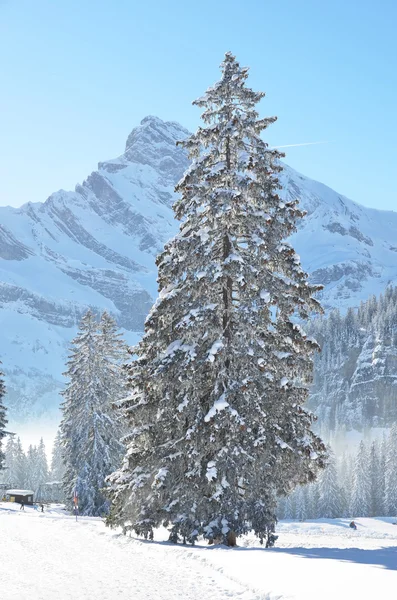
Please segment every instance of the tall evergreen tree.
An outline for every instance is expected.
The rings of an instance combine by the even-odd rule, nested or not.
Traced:
[[[48,482],[49,472],[48,468],[48,464],[44,442],[42,437],[37,448],[36,465],[36,485],[35,490],[41,485]]]
[[[370,509],[370,479],[368,469],[368,454],[364,442],[361,440],[356,457],[353,475],[353,480],[350,511],[352,517],[368,516]]]
[[[88,311],[81,321],[79,334],[72,342],[72,351],[65,374],[68,379],[68,383],[63,393],[63,417],[60,428],[65,468],[64,485],[66,497],[70,503],[75,488],[79,497],[79,510],[85,515],[101,515],[107,512],[108,502],[104,494],[105,479],[118,465],[124,449],[120,441],[120,416],[112,407],[112,399],[117,400],[120,394],[115,389],[121,386],[122,373],[119,365],[120,341],[112,320],[107,315],[103,316],[100,327],[92,312]]]
[[[27,451],[26,456],[26,487],[30,488],[31,490],[36,491],[38,486],[38,456],[37,447],[30,444]]]
[[[133,391],[126,405],[132,429],[129,447],[122,469],[111,477],[113,513],[109,522],[148,535],[160,522],[171,524],[171,539],[195,539],[198,534],[234,543],[234,537],[252,528],[261,541],[272,535],[275,523],[276,497],[289,492],[297,485],[314,479],[324,457],[324,444],[310,431],[313,418],[304,408],[312,369],[312,354],[318,347],[292,319],[297,314],[303,319],[320,306],[311,296],[320,288],[309,284],[294,249],[284,240],[296,230],[296,224],[303,215],[295,201],[282,201],[277,193],[280,152],[270,150],[259,134],[277,119],[260,119],[254,107],[265,96],[246,87],[248,69],[242,68],[230,52],[222,64],[222,79],[194,104],[204,109],[202,117],[206,125],[182,143],[194,161],[176,188],[181,197],[174,206],[176,217],[182,221],[180,233],[166,245],[164,252],[158,257],[160,296],[146,322],[144,336],[136,351],[138,358],[131,367],[130,382]]]
[[[63,451],[61,443],[61,433],[59,428],[58,430],[53,445],[51,465],[50,476],[51,480],[61,482],[63,479],[65,472],[65,467],[63,459]]]
[[[14,468],[15,478],[13,482],[18,488],[27,488],[28,486],[29,474],[27,457],[23,450],[21,442],[18,436],[16,444],[15,455]]]
[[[340,491],[340,495],[341,513],[339,516],[344,517],[348,517],[350,513],[350,504],[351,490],[353,478],[352,471],[352,464],[350,455],[348,456],[344,453],[341,459],[339,468],[338,481]]]
[[[2,446],[3,440],[5,436],[5,427],[7,423],[6,414],[6,409],[4,405],[5,387],[3,378],[3,374],[0,368],[0,471],[3,467],[4,456],[4,452]],[[0,363],[1,366],[1,360]]]
[[[379,445],[379,472],[378,476],[379,498],[379,515],[387,515],[386,500],[386,473],[387,451],[387,437],[384,432],[381,443]]]
[[[326,518],[336,518],[341,516],[342,512],[340,488],[339,487],[335,458],[333,453],[329,448],[327,466],[324,470],[319,480],[319,516]]]
[[[308,507],[307,511],[308,513],[308,518],[315,519],[319,518],[320,514],[320,502],[319,485],[318,481],[307,485],[308,491],[307,489],[308,495]]]
[[[379,445],[375,440],[371,445],[369,456],[369,467],[368,465],[370,484],[370,508],[368,516],[374,517],[383,515],[383,493],[384,487],[382,484],[381,461]]]
[[[287,496],[284,508],[284,519],[291,520],[296,518],[296,499],[294,491]]]
[[[3,478],[10,486],[17,487],[18,482],[17,481],[16,469],[17,465],[17,453],[18,445],[14,435],[9,435],[5,447],[4,455],[5,453],[4,468],[5,472]]]
[[[390,430],[389,435],[387,440],[386,457],[385,486],[385,504],[386,514],[389,516],[397,516],[397,424],[393,424]]]
[[[301,521],[303,521],[308,518],[307,507],[308,509],[307,500],[307,486],[298,486],[295,491],[296,499],[296,518]]]

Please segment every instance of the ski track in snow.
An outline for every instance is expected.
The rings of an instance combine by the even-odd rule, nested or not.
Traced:
[[[212,572],[198,561],[191,560],[188,552],[182,552],[167,545],[147,543],[109,532],[100,520],[80,518],[76,524],[73,517],[52,517],[50,513],[41,514],[27,507],[24,513],[2,509],[5,505],[0,503],[0,529],[2,541],[6,540],[0,563],[0,597],[9,600],[53,600],[57,598],[64,600],[84,600],[94,598],[98,600],[123,599],[168,600],[198,600],[204,597],[219,598],[240,598],[244,600],[254,600],[258,596],[216,570]]]
[[[141,541],[107,529],[101,519],[79,518],[78,522],[55,506],[43,514],[29,507],[22,514],[16,505],[0,503],[0,538],[3,542],[0,563],[0,597],[9,600],[70,600],[109,600],[113,599],[146,600],[196,600],[209,597],[214,600],[231,598],[245,600],[353,600],[395,600],[397,585],[397,526],[393,526],[394,519],[357,519],[358,531],[349,530],[347,519],[309,521],[304,523],[283,521],[278,526],[278,547],[264,550],[253,537],[247,536],[239,541],[240,548],[171,545],[165,542],[166,530],[156,532],[157,542]]]

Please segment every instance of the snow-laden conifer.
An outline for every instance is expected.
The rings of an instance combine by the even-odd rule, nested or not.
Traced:
[[[371,445],[369,453],[369,467],[368,465],[370,484],[370,507],[368,516],[373,517],[383,515],[384,493],[384,471],[381,470],[381,462],[380,448],[378,442],[374,441]]]
[[[308,499],[307,486],[299,486],[296,490],[296,517],[299,521],[303,521],[308,518],[308,511],[307,513],[308,505]]]
[[[65,472],[65,467],[63,459],[63,450],[61,442],[61,433],[59,428],[54,441],[51,460],[51,464],[50,477],[51,481],[55,481],[62,482]]]
[[[31,444],[30,444],[26,453],[26,478],[25,483],[26,487],[35,491],[37,490],[38,482],[38,458],[37,447]]]
[[[120,339],[113,320],[107,315],[102,316],[100,324],[96,321],[95,315],[89,310],[81,321],[79,333],[72,342],[72,351],[65,374],[68,379],[68,383],[63,393],[63,417],[60,428],[65,470],[64,479],[64,489],[66,497],[70,503],[76,488],[79,499],[79,511],[87,515],[100,515],[107,512],[108,502],[104,494],[105,479],[118,465],[123,452],[123,447],[120,440],[121,434],[120,415],[112,406],[113,400],[118,400],[121,392],[116,390],[122,387]]]
[[[295,519],[296,517],[296,502],[295,493],[293,492],[287,496],[284,507],[284,514],[283,518],[289,520]]]
[[[320,306],[312,297],[319,287],[310,285],[293,248],[286,241],[303,215],[295,201],[282,201],[278,195],[281,153],[270,149],[259,135],[277,118],[259,118],[255,105],[265,96],[246,87],[248,69],[242,68],[230,52],[222,64],[222,78],[193,104],[202,108],[205,125],[183,143],[193,162],[175,189],[181,196],[174,206],[176,217],[182,221],[180,231],[158,258],[160,296],[147,319],[143,339],[136,349],[137,357],[129,373],[132,392],[126,406],[132,429],[129,448],[121,470],[112,476],[112,522],[146,535],[162,522],[171,524],[171,538],[194,540],[199,533],[210,539],[232,540],[252,528],[261,541],[274,531],[277,495],[287,494],[297,485],[314,479],[323,462],[324,445],[311,431],[312,417],[304,408],[312,370],[312,355],[318,346],[293,319],[296,315],[303,319]]]
[[[14,468],[12,476],[12,481],[10,478],[9,483],[18,488],[28,488],[29,478],[29,473],[27,457],[24,453],[20,438],[18,436],[16,443],[15,453],[13,462]]]
[[[3,445],[3,440],[5,436],[5,427],[7,423],[6,414],[6,409],[4,403],[5,390],[5,386],[3,378],[3,374],[0,368],[0,470],[2,470],[4,458],[5,458],[2,443]],[[1,360],[0,363],[1,366]]]
[[[4,451],[5,458],[4,459],[4,468],[5,472],[3,475],[3,480],[12,486],[17,487],[18,482],[17,481],[16,473],[17,453],[18,445],[14,434],[8,436],[5,446]]]
[[[36,467],[36,474],[37,480],[36,485],[34,489],[37,489],[41,485],[47,482],[49,476],[48,463],[47,459],[45,445],[42,437],[37,448]]]
[[[333,518],[340,517],[342,513],[341,493],[338,483],[338,478],[335,460],[335,458],[333,453],[329,448],[328,453],[327,465],[322,474],[319,480],[319,513],[322,518]]]
[[[320,517],[320,502],[319,485],[318,481],[307,485],[308,491],[308,509],[307,507],[308,518],[312,519],[316,519]]]
[[[352,517],[368,516],[370,509],[370,479],[368,469],[368,455],[365,444],[361,440],[356,457],[353,474],[353,478],[351,499],[350,512]]]
[[[393,424],[388,435],[386,448],[385,483],[385,502],[386,514],[392,516],[397,516],[397,424]]]
[[[379,515],[387,515],[386,502],[386,473],[387,451],[387,438],[384,432],[382,439],[378,444],[379,450],[379,466],[378,481],[379,503]]]
[[[350,514],[351,492],[353,479],[352,468],[352,457],[347,455],[344,453],[339,461],[339,465],[338,482],[340,493],[340,502],[341,512],[340,517],[348,517]]]

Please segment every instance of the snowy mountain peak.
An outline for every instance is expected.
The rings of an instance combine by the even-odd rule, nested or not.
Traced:
[[[181,176],[188,164],[186,154],[182,148],[176,146],[176,142],[185,138],[189,135],[189,132],[179,124],[174,122],[165,122],[158,118],[153,116],[148,116],[142,120],[140,126],[133,129],[127,139],[126,148],[124,155],[125,159],[131,162],[150,166],[159,171],[166,180],[175,183],[177,178]]]

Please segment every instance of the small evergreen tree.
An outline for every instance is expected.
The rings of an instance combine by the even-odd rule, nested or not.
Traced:
[[[19,436],[16,443],[15,454],[14,468],[15,478],[13,482],[18,488],[25,488],[29,487],[28,462],[27,458],[23,450],[21,442]]]
[[[296,490],[296,517],[299,521],[303,521],[308,518],[307,507],[308,509],[307,502],[307,489],[306,491],[307,486],[299,486]]]
[[[370,509],[370,479],[368,469],[368,454],[364,442],[361,441],[356,457],[353,475],[353,480],[350,511],[352,517],[363,517],[368,516]]]
[[[284,516],[283,518],[288,520],[292,520],[296,518],[296,499],[294,491],[287,496],[285,503],[284,510]]]
[[[51,465],[50,477],[52,481],[62,482],[65,472],[65,467],[63,459],[63,451],[61,443],[61,433],[59,428],[58,430],[53,445]]]
[[[320,287],[310,285],[293,249],[286,241],[303,215],[295,201],[282,201],[278,195],[279,152],[269,149],[259,136],[276,118],[259,119],[255,106],[264,95],[246,87],[247,72],[229,52],[222,65],[222,79],[194,104],[205,109],[202,117],[206,125],[182,143],[194,161],[176,188],[181,197],[174,206],[176,217],[182,221],[180,233],[166,245],[164,252],[158,258],[160,295],[145,324],[145,335],[136,350],[137,358],[130,370],[131,396],[125,405],[132,430],[128,450],[121,470],[111,477],[112,514],[108,522],[149,536],[159,523],[170,523],[172,541],[180,537],[194,542],[198,534],[233,544],[236,536],[252,528],[262,542],[274,532],[277,496],[289,493],[295,486],[313,480],[324,459],[324,444],[310,431],[313,418],[304,408],[312,370],[312,354],[318,347],[293,320],[296,315],[304,319],[320,305],[311,297]]]
[[[369,516],[373,517],[383,515],[383,494],[381,476],[381,462],[380,451],[378,443],[375,440],[371,445],[370,449],[369,460],[370,497],[370,505]]]
[[[81,321],[79,333],[72,342],[72,351],[65,376],[69,379],[63,394],[63,417],[60,428],[65,468],[64,480],[64,493],[70,505],[76,488],[79,498],[79,509],[82,514],[91,515],[101,515],[107,512],[108,502],[104,494],[105,479],[118,465],[124,449],[120,441],[120,414],[112,408],[112,401],[118,399],[120,394],[116,389],[122,388],[122,375],[119,363],[121,343],[115,329],[114,323],[108,315],[104,315],[99,326],[92,311],[88,311]]]
[[[36,485],[34,489],[37,490],[39,486],[44,484],[48,481],[49,473],[48,468],[48,464],[44,442],[42,437],[37,448],[36,461]]]
[[[34,491],[36,491],[38,486],[38,458],[37,447],[30,444],[27,451],[26,456],[26,481],[25,486]]]
[[[5,427],[7,423],[6,414],[6,409],[3,402],[5,394],[5,387],[3,378],[3,374],[0,368],[0,471],[2,471],[4,458],[5,458],[2,446],[3,440],[5,436]],[[1,360],[0,363],[1,366]]]
[[[17,453],[18,445],[14,435],[8,435],[7,441],[4,454],[5,454],[4,467],[5,472],[3,479],[11,486],[17,487],[17,478],[16,471]]]
[[[387,515],[386,500],[386,474],[387,452],[387,438],[385,434],[383,434],[383,438],[379,445],[379,470],[378,477],[379,499],[379,515],[383,516]]]
[[[341,495],[339,486],[335,458],[333,453],[330,448],[328,451],[328,460],[327,465],[322,474],[319,480],[319,512],[321,517],[326,518],[336,518],[342,516]]]
[[[318,481],[307,485],[308,491],[308,508],[307,510],[308,514],[308,518],[315,519],[319,518],[320,514],[320,502],[319,485]]]
[[[353,479],[351,465],[351,458],[344,453],[340,462],[338,481],[340,493],[341,514],[340,516],[344,517],[348,517],[350,513],[350,500],[352,483]]]
[[[393,424],[390,430],[389,435],[387,440],[386,457],[385,484],[385,506],[388,516],[397,516],[397,424]]]

